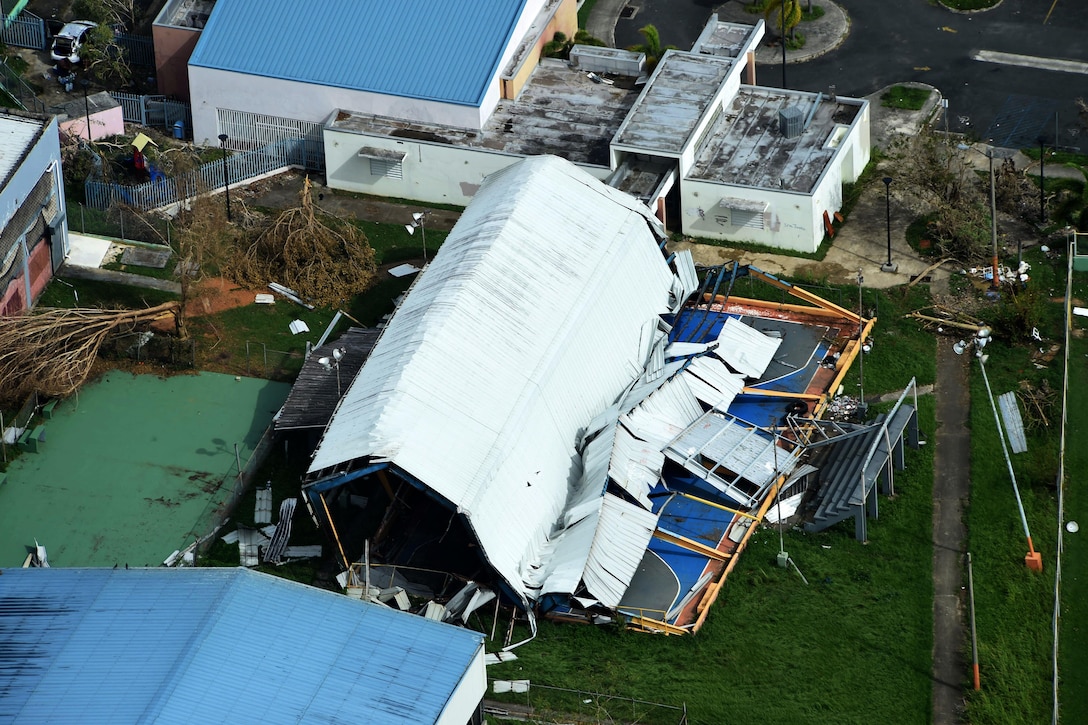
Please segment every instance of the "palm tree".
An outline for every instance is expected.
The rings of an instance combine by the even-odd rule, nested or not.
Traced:
[[[661,45],[659,31],[654,25],[649,24],[639,29],[639,32],[643,37],[646,42],[640,45],[630,46],[628,50],[645,53],[646,57],[646,61],[647,71],[652,71],[665,51],[676,49],[676,46],[671,45],[663,47]]]
[[[773,14],[774,20],[772,24],[779,29],[780,37],[785,39],[787,32],[792,39],[795,27],[801,22],[802,10],[800,0],[770,0],[764,10],[765,17],[769,23]]]

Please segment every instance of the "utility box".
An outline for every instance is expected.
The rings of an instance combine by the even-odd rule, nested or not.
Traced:
[[[804,115],[801,109],[796,106],[790,106],[779,111],[779,118],[780,130],[783,136],[789,139],[796,138],[802,135],[804,128]]]
[[[570,65],[580,71],[612,74],[620,76],[637,77],[643,73],[645,69],[646,58],[644,53],[619,49],[581,45],[574,45],[570,52]]]

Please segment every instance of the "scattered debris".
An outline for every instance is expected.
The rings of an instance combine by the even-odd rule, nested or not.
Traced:
[[[274,296],[272,294],[264,293],[257,293],[255,296],[255,304],[274,304],[275,302]]]
[[[418,273],[421,269],[411,264],[405,264],[399,265],[388,270],[389,274],[395,277],[403,277]]]
[[[255,507],[254,522],[258,524],[267,524],[271,523],[272,496],[271,485],[271,480],[264,487],[257,489]]]
[[[1017,396],[1024,407],[1025,415],[1025,424],[1030,429],[1041,427],[1049,427],[1050,412],[1055,404],[1057,395],[1050,387],[1046,379],[1043,379],[1038,388],[1027,381],[1021,381]]]
[[[289,328],[292,333],[296,335],[305,332],[309,332],[309,328],[306,322],[300,319],[296,319],[289,324]]]
[[[828,404],[825,410],[825,419],[835,421],[851,421],[860,418],[864,413],[865,407],[860,398],[855,396],[840,395],[832,399]]]
[[[282,500],[279,515],[279,522],[276,526],[270,542],[264,551],[264,559],[267,563],[278,564],[283,563],[283,558],[292,529],[292,521],[297,502],[295,497]]]

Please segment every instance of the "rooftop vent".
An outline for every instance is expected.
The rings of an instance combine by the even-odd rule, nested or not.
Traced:
[[[801,109],[795,106],[790,106],[779,111],[779,122],[780,130],[783,136],[788,139],[798,138],[804,130],[804,115]]]

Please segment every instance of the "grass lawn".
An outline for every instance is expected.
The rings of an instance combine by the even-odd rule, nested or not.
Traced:
[[[1065,533],[1064,538],[1063,573],[1061,585],[1062,601],[1059,646],[1061,720],[1068,723],[1088,721],[1088,691],[1081,684],[1088,673],[1088,560],[1088,542],[1084,538],[1088,528],[1088,493],[1083,484],[1083,472],[1088,469],[1088,447],[1082,444],[1088,434],[1088,388],[1083,384],[1088,377],[1088,338],[1083,336],[1088,327],[1083,317],[1073,317],[1073,330],[1081,335],[1073,337],[1070,349],[1070,386],[1067,413],[1066,453],[1065,520],[1077,522],[1083,528],[1077,533]],[[1082,302],[1088,289],[1088,276],[1078,272],[1074,278],[1074,298]]]
[[[881,96],[882,105],[886,107],[909,110],[920,110],[931,93],[930,89],[895,85]]]
[[[1028,452],[1010,455],[1035,549],[1043,555],[1044,573],[1031,572],[1024,565],[1027,544],[993,414],[978,363],[971,362],[971,498],[968,516],[968,547],[973,556],[977,625],[982,690],[968,692],[967,711],[971,723],[1036,723],[1049,721],[1052,708],[1052,621],[1057,502],[1055,486],[1058,454],[1058,406],[1049,412],[1050,426],[1031,429],[1029,417]],[[1061,390],[1061,358],[1039,370],[1029,357],[1036,348],[1006,331],[987,347],[986,370],[994,396],[1018,389],[1023,380],[1037,387],[1045,380],[1052,390]],[[1041,294],[1036,320],[1046,340],[1061,340],[1061,304],[1049,301],[1062,294],[1057,272],[1065,260],[1048,260],[1032,251],[1031,288]],[[1007,303],[983,313],[984,319],[998,321],[996,329],[1011,329],[1008,323],[1011,300],[1006,293]]]
[[[110,309],[138,309],[154,306],[170,300],[178,300],[178,295],[163,291],[136,287],[117,283],[71,278],[65,278],[61,275],[53,279],[43,292],[37,304],[40,307],[56,307],[67,308],[80,306]]]

